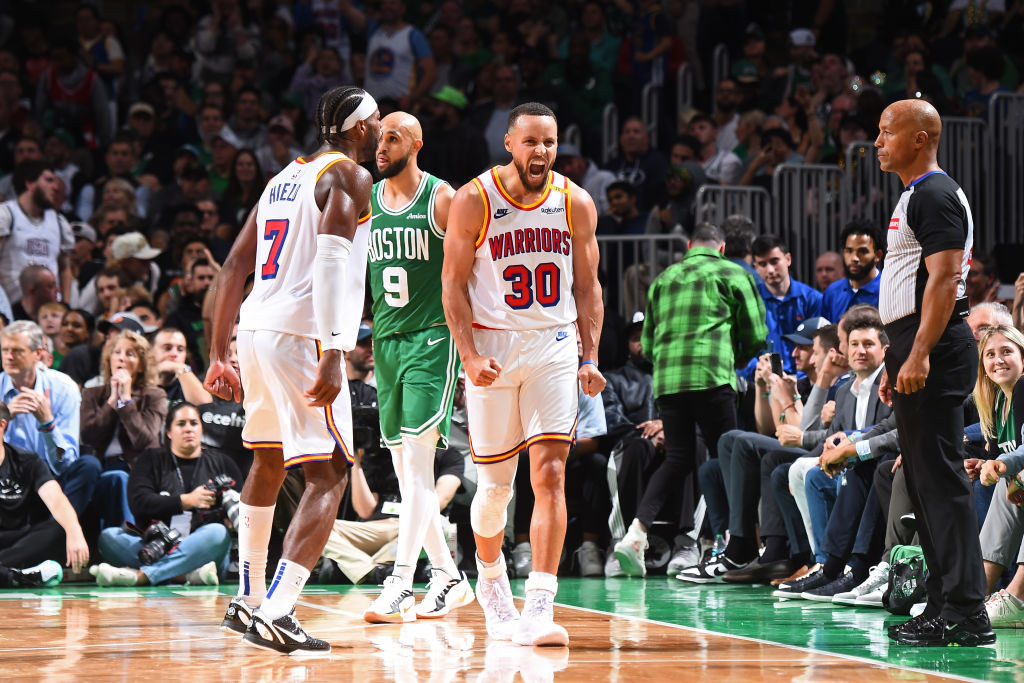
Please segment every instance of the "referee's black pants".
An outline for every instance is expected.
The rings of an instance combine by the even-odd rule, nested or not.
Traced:
[[[983,608],[986,586],[972,486],[963,465],[963,402],[973,389],[977,378],[978,351],[970,329],[965,322],[958,320],[949,324],[929,356],[930,368],[925,387],[912,395],[893,392],[893,403],[909,498],[916,515],[918,532],[929,571],[927,584],[928,601],[925,613],[928,617],[940,616],[958,623]],[[919,324],[918,316],[908,316],[885,326],[891,342],[886,354],[886,370],[894,388],[900,368],[910,352]]]

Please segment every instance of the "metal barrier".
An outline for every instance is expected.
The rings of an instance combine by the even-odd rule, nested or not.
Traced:
[[[602,164],[607,164],[615,156],[618,146],[618,137],[619,131],[618,112],[617,107],[612,103],[608,103],[603,110],[602,125],[602,145],[601,156]]]
[[[976,229],[976,241],[986,248],[990,249],[1001,243],[1022,242],[1024,231],[1024,158],[1024,95],[1009,93],[995,93],[989,101],[989,128],[991,181],[987,183],[990,212],[985,219],[985,223]]]
[[[643,311],[646,306],[648,289],[654,278],[668,266],[679,261],[687,250],[687,242],[681,234],[662,235],[603,235],[597,237],[600,254],[600,269],[606,276],[605,292],[606,306],[615,308],[628,322],[635,311]]]
[[[678,68],[676,74],[676,115],[691,107],[693,102],[694,78],[693,71],[688,62],[683,62]]]
[[[939,142],[938,163],[963,189],[971,207],[977,240],[980,235],[982,243],[988,243],[991,238],[991,207],[989,203],[988,188],[990,184],[989,165],[988,125],[983,119],[969,117],[943,117],[942,122],[942,131]]]
[[[711,101],[713,104],[716,100],[718,85],[721,80],[728,77],[730,65],[730,57],[727,46],[723,43],[719,43],[714,49],[712,55],[712,69],[711,74],[712,82],[710,86],[711,92]]]
[[[880,230],[887,228],[889,219],[903,190],[900,180],[895,173],[884,172],[880,169],[876,150],[872,142],[859,141],[850,144],[846,151],[844,175],[841,191],[841,221],[844,226],[850,219],[860,218],[869,220]]]
[[[657,147],[658,141],[658,133],[660,114],[659,115],[661,86],[649,83],[642,88],[641,101],[641,117],[647,129],[650,139],[650,143],[651,147]]]
[[[829,249],[835,249],[843,218],[841,208],[841,185],[844,171],[837,166],[818,164],[780,164],[774,171],[772,182],[772,196],[775,201],[775,232],[787,243],[791,250],[794,274],[804,282],[813,282],[814,263],[818,254]]]
[[[719,225],[729,216],[737,214],[749,217],[761,234],[771,232],[774,221],[771,196],[766,189],[758,187],[706,184],[697,189],[695,205],[695,221],[698,223],[708,221]]]

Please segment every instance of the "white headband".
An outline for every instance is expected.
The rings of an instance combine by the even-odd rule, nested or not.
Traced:
[[[351,129],[357,121],[365,120],[377,110],[377,104],[372,96],[368,93],[364,93],[363,99],[356,109],[344,120],[340,127],[336,126],[324,127],[322,131],[324,135],[331,135]]]

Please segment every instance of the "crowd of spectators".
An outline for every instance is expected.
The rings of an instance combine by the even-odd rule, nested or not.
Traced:
[[[561,144],[555,168],[589,191],[599,211],[598,235],[680,235],[737,266],[731,276],[758,324],[747,325],[729,392],[706,394],[698,431],[666,439],[664,418],[679,422],[696,408],[679,404],[663,415],[655,398],[667,391],[655,373],[656,323],[664,315],[694,316],[683,302],[648,301],[648,286],[672,257],[622,283],[622,268],[604,271],[608,305],[600,354],[609,385],[595,401],[582,397],[580,430],[567,467],[571,520],[564,572],[607,577],[662,571],[696,582],[788,580],[808,595],[874,603],[894,545],[911,542],[899,519],[909,511],[893,427],[875,392],[885,340],[875,309],[885,247],[882,226],[853,222],[838,236],[840,251],[817,254],[814,272],[799,272],[785,241],[740,215],[711,227],[695,224],[697,188],[709,183],[769,186],[774,168],[783,163],[844,164],[848,144],[872,140],[884,105],[906,97],[927,98],[942,114],[985,117],[992,93],[1022,91],[1024,0],[982,3],[954,0],[943,10],[893,3],[875,14],[836,3],[790,3],[784,13],[763,2],[579,0],[558,4],[322,0],[166,0],[140,3],[56,3],[67,11],[39,12],[38,3],[9,3],[0,17],[0,315],[3,321],[0,423],[0,586],[53,581],[38,563],[55,559],[81,579],[87,566],[100,584],[219,581],[230,571],[230,492],[240,490],[253,456],[241,445],[242,407],[203,390],[210,285],[267,180],[316,144],[312,116],[323,91],[354,83],[375,95],[383,115],[397,108],[414,112],[424,125],[420,166],[458,187],[490,165],[509,161],[503,140],[509,110],[523,101],[541,101],[557,112],[561,133],[577,128],[576,144]],[[1021,375],[1024,278],[1010,279],[998,258],[976,251],[966,286],[982,358],[968,438],[981,445],[966,467],[978,479],[979,522],[991,590],[1012,578],[996,601],[1007,614],[1024,614],[1024,581],[1018,486],[998,476],[1021,466],[1012,457],[982,465],[1019,447],[1020,427],[995,414],[1021,397],[992,359],[998,354]],[[367,323],[346,362],[362,445],[321,568],[321,580],[380,581],[393,554],[398,493],[390,463],[374,441],[372,329]],[[436,490],[453,523],[450,542],[460,558],[472,558],[467,509],[475,486],[463,407],[457,394],[451,447],[437,459]],[[530,570],[527,499],[509,517],[510,566],[523,575]],[[656,139],[641,118],[641,90],[647,82],[664,86]],[[694,69],[694,109],[676,112],[673,74],[684,61]],[[615,103],[622,120],[614,153],[603,165],[602,111]],[[274,528],[286,529],[288,509],[302,478],[289,475]],[[712,50],[722,43],[731,55],[729,74],[711,83]],[[659,367],[683,374],[697,361],[690,352],[658,357]],[[170,538],[178,550],[146,564],[139,553]],[[639,256],[624,247],[604,254],[629,267]],[[714,413],[723,400],[738,406],[735,422]],[[850,459],[844,487],[836,486],[836,465]],[[619,562],[628,545],[635,563]]]

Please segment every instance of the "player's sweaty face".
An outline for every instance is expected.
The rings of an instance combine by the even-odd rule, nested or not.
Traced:
[[[557,125],[553,117],[524,115],[519,117],[514,126],[506,136],[506,147],[512,155],[516,169],[525,188],[530,191],[538,191],[544,187],[550,170],[554,163],[557,149]]]

